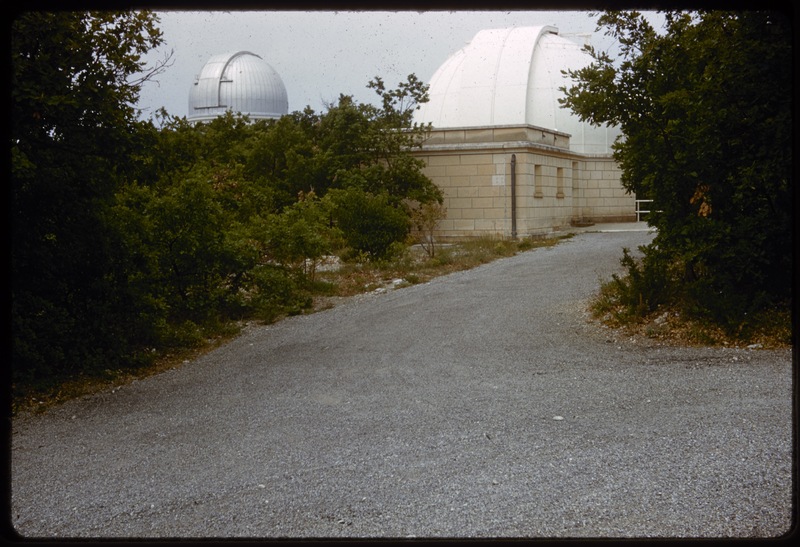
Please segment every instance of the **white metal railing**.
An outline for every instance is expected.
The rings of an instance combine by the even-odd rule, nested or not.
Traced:
[[[641,219],[641,214],[650,213],[652,210],[645,210],[641,209],[641,204],[646,203],[651,203],[654,201],[651,199],[636,199],[635,202],[637,221],[638,223]]]

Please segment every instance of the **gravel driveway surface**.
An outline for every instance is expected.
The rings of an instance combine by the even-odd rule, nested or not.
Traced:
[[[589,320],[585,306],[600,282],[618,269],[622,247],[636,248],[653,237],[646,232],[584,233],[548,249],[539,249],[411,287],[356,297],[331,310],[247,329],[238,339],[182,367],[106,392],[69,402],[40,415],[14,418],[11,443],[11,525],[24,537],[513,537],[564,538],[609,537],[775,537],[793,531],[792,351],[669,347],[648,339],[628,339]]]

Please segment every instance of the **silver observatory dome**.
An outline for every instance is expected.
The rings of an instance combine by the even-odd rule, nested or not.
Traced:
[[[212,56],[200,72],[190,90],[187,119],[192,122],[209,121],[229,111],[235,114],[240,113],[246,115],[251,119],[276,119],[288,113],[288,101],[286,89],[278,73],[258,55],[247,51],[241,51]]]

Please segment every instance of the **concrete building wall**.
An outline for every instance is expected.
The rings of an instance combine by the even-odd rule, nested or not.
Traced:
[[[515,158],[516,214],[516,237],[547,235],[577,222],[614,222],[635,220],[635,197],[625,193],[619,182],[620,170],[610,156],[588,156],[569,151],[569,134],[525,125],[433,130],[416,156],[426,162],[424,172],[444,192],[447,217],[439,223],[438,237],[445,239],[485,235],[512,237],[511,158]]]

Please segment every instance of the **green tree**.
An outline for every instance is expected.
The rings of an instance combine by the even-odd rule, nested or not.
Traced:
[[[308,109],[303,113],[296,112],[282,117],[270,125],[262,125],[253,135],[248,145],[247,157],[245,163],[245,173],[249,180],[266,188],[270,188],[274,195],[274,211],[277,212],[297,201],[299,195],[326,190],[325,173],[320,167],[321,161],[319,148],[315,142],[318,116]]]
[[[276,261],[313,281],[317,267],[324,256],[331,253],[337,239],[337,230],[331,227],[329,206],[330,202],[318,199],[314,193],[301,194],[296,203],[284,209],[282,214],[272,216],[268,231],[268,248],[270,257]]]
[[[328,105],[324,113],[318,114],[307,107],[303,112],[295,112],[255,129],[250,137],[244,162],[247,178],[274,190],[275,210],[279,211],[296,202],[298,195],[312,192],[322,198],[331,189],[357,187],[372,194],[387,193],[394,204],[398,204],[408,198],[421,202],[442,201],[441,191],[422,173],[423,162],[413,157],[412,149],[420,144],[427,128],[413,123],[413,111],[427,99],[427,87],[412,74],[394,90],[387,90],[382,80],[377,78],[368,84],[380,96],[381,106],[361,104],[348,95],[341,95],[336,102]]]
[[[334,208],[330,211],[331,219],[339,221],[346,240],[369,257],[385,256],[391,243],[401,243],[408,233],[409,202],[421,204],[443,202],[441,190],[421,171],[425,164],[412,155],[413,148],[420,145],[428,127],[413,123],[413,112],[427,100],[427,86],[412,74],[395,89],[387,89],[382,80],[376,77],[368,86],[376,91],[380,99],[380,106],[359,103],[350,96],[343,94],[320,115],[309,108],[286,116],[253,132],[245,153],[244,172],[248,179],[259,185],[274,190],[275,212],[288,212],[298,203],[298,196],[314,195],[324,199],[330,191],[335,191],[337,198],[326,202]],[[350,206],[369,211],[370,219],[354,219],[350,213],[337,209]],[[293,224],[294,220],[288,217],[274,226]]]
[[[141,86],[163,68],[164,64],[148,69],[140,56],[162,42],[156,16],[150,12],[23,12],[11,23],[11,96],[12,294],[13,372],[17,380],[102,365],[126,349],[127,339],[120,320],[127,303],[120,298],[117,248],[104,223],[108,206],[122,180],[138,169],[141,122],[136,119],[134,106]]]
[[[791,298],[792,246],[791,170],[792,166],[792,23],[780,13],[761,11],[712,11],[695,13],[665,12],[665,27],[660,34],[638,12],[607,12],[600,17],[597,24],[620,43],[620,60],[612,59],[607,53],[588,48],[595,62],[582,70],[568,71],[576,83],[567,89],[563,103],[586,121],[619,125],[625,137],[614,144],[614,156],[622,168],[622,183],[627,190],[653,199],[656,212],[647,220],[659,230],[652,244],[645,249],[645,271],[657,272],[656,279],[668,278],[674,290],[660,292],[680,300],[688,310],[706,315],[732,327],[740,323],[745,314]]]
[[[373,259],[385,259],[406,240],[411,226],[409,202],[419,204],[442,203],[443,197],[440,189],[422,173],[423,162],[413,157],[412,149],[420,145],[428,127],[413,123],[413,111],[428,100],[427,87],[412,74],[394,90],[387,90],[382,80],[377,77],[367,86],[375,90],[381,100],[381,106],[357,104],[350,96],[341,96],[337,105],[332,105],[320,120],[320,143],[325,161],[334,206],[333,215],[343,233],[346,242],[355,250]]]
[[[411,155],[413,149],[421,145],[429,126],[421,126],[413,122],[413,112],[422,104],[428,101],[427,86],[411,74],[406,82],[401,82],[395,90],[387,90],[383,81],[378,77],[368,83],[368,87],[375,90],[381,101],[380,108],[370,104],[358,104],[349,96],[341,95],[338,104],[331,105],[320,121],[320,146],[329,160],[326,164],[331,187],[336,188],[356,187],[373,194],[387,193],[393,203],[398,204],[405,199],[411,199],[424,203],[444,200],[441,191],[422,172],[425,163]]]
[[[328,196],[333,205],[333,216],[346,242],[352,249],[365,254],[369,258],[375,260],[390,258],[395,245],[404,242],[410,230],[410,219],[405,209],[393,205],[387,193],[372,194],[357,187],[332,190]]]

